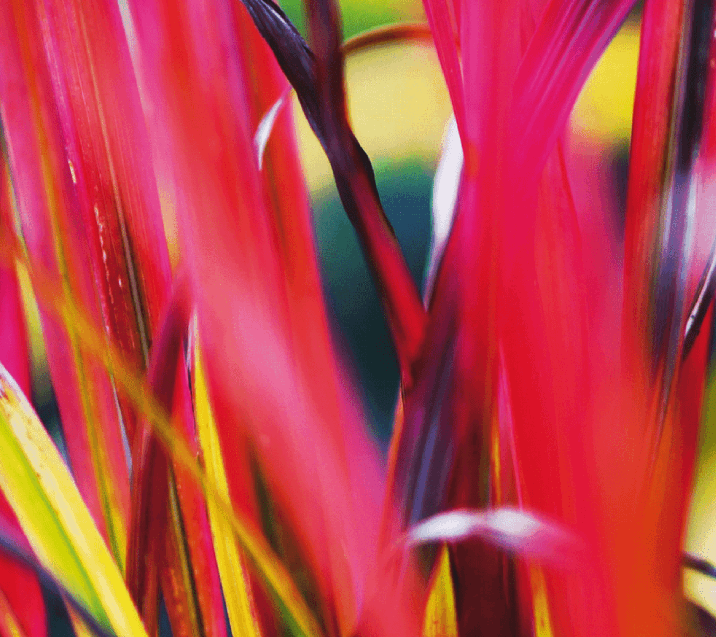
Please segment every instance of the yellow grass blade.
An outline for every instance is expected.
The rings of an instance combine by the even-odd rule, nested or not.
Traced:
[[[253,603],[248,576],[243,559],[233,535],[231,526],[214,499],[207,499],[207,506],[218,566],[232,634],[247,637],[261,637]],[[215,484],[218,492],[228,499],[229,495],[228,486],[217,430],[209,401],[208,390],[197,336],[195,342],[194,391],[196,410],[196,426],[203,454],[207,479]]]
[[[0,366],[0,447],[4,450],[0,468],[0,487],[11,505],[38,559],[63,587],[72,592],[97,622],[120,636],[146,636],[141,620],[125,586],[121,575],[97,529],[61,457],[30,405],[4,367]]]
[[[426,606],[423,631],[423,637],[457,637],[458,633],[454,591],[447,546],[443,545],[440,550],[440,554],[437,561]]]

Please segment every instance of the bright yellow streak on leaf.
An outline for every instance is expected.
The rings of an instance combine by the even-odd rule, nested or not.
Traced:
[[[497,504],[502,504],[502,469],[500,459],[501,445],[499,426],[499,417],[498,410],[493,410],[493,416],[490,436],[491,438],[491,467],[494,478],[495,498]]]
[[[38,559],[57,580],[77,597],[100,625],[107,626],[120,636],[147,636],[144,628],[119,571],[95,525],[60,455],[27,400],[5,369],[0,364],[0,447],[4,450],[0,468],[0,487],[11,505]]]
[[[9,637],[26,637],[26,636],[5,595],[0,590],[0,634]]]
[[[546,586],[544,575],[542,568],[536,565],[531,565],[529,569],[530,582],[532,591],[535,634],[535,637],[553,637]]]
[[[437,561],[428,599],[426,606],[423,631],[423,637],[457,637],[458,633],[454,591],[450,567],[448,548],[444,544],[440,550],[440,554]]]
[[[713,477],[716,470],[716,375],[709,378],[706,390],[698,461],[695,468],[694,484],[685,544],[686,552],[707,560],[712,564],[716,564],[716,481]],[[713,613],[716,613],[716,588],[713,580],[707,576],[689,569],[684,570],[684,591],[687,598]]]
[[[208,512],[218,567],[232,633],[244,637],[262,637],[255,613],[248,575],[230,525],[215,501],[210,499],[207,503]],[[215,420],[211,409],[203,364],[197,336],[195,340],[194,392],[196,409],[196,425],[204,460],[207,478],[215,484],[218,492],[228,499],[229,495],[228,484]]]

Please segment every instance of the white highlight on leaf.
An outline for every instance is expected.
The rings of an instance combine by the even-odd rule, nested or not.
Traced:
[[[432,210],[432,235],[425,290],[426,301],[430,298],[436,274],[452,225],[456,208],[460,180],[464,161],[461,143],[454,115],[449,120],[443,140],[441,157],[435,175],[433,187]]]
[[[426,543],[438,540],[445,541],[456,541],[470,536],[475,525],[474,515],[466,511],[453,511],[448,513],[438,515],[428,519],[412,528],[409,534],[409,539],[410,543]]]
[[[542,527],[542,523],[538,520],[530,515],[513,509],[497,509],[491,516],[491,524],[494,531],[510,538],[515,541],[519,541],[527,539],[536,535]]]
[[[262,167],[264,152],[274,126],[276,120],[282,108],[287,101],[287,98],[290,92],[290,88],[284,91],[283,93],[264,116],[259,124],[254,137],[254,146],[258,162],[259,169],[263,168]]]
[[[503,507],[487,510],[456,510],[436,515],[417,524],[408,531],[406,541],[407,545],[413,545],[437,542],[447,542],[452,543],[478,537],[488,541],[503,549],[529,557],[554,562],[566,562],[575,558],[580,551],[580,543],[571,533],[558,525],[535,515],[513,507]]]

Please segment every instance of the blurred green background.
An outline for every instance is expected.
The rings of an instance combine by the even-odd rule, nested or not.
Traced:
[[[340,0],[340,4],[345,38],[356,34],[379,25],[392,23],[401,20],[422,20],[424,16],[421,2],[413,0]],[[302,0],[280,0],[280,4],[293,23],[305,34],[305,27]]]

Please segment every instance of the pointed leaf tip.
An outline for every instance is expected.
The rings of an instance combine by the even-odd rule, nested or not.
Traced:
[[[452,226],[457,205],[458,195],[464,161],[463,151],[455,118],[453,115],[448,122],[442,145],[442,153],[434,176],[432,203],[432,234],[425,290],[426,300],[429,300],[437,272]]]
[[[434,572],[425,611],[423,629],[423,637],[457,637],[458,633],[457,620],[457,615],[449,554],[446,546],[442,546]]]

